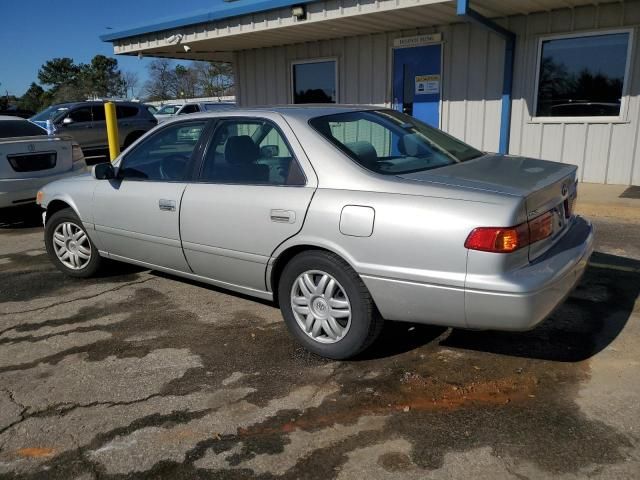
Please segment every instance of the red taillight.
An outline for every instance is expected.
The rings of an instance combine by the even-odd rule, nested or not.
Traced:
[[[479,227],[475,229],[470,233],[465,242],[465,247],[469,249],[474,250],[497,253],[510,253],[551,236],[553,232],[553,214],[548,212],[532,220],[513,227]]]
[[[529,244],[529,231],[526,223],[518,226],[506,228],[500,227],[480,227],[475,229],[470,233],[465,242],[465,247],[474,250],[499,253],[507,253],[512,252]]]

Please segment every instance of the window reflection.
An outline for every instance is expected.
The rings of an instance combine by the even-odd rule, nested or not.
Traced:
[[[293,66],[293,79],[294,103],[337,103],[336,86],[336,61],[320,61],[318,62],[295,64]]]
[[[544,117],[573,116],[619,116],[626,67],[629,33],[609,34],[547,40],[542,42],[536,115]]]

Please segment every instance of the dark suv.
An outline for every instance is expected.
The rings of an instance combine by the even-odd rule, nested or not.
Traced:
[[[88,164],[102,161],[108,150],[104,104],[104,101],[87,101],[53,105],[34,116],[30,120],[46,129],[46,120],[52,120],[57,133],[71,135],[81,146]],[[145,104],[135,102],[115,101],[118,121],[119,136],[121,147],[125,148],[157,124],[155,117],[150,113]]]

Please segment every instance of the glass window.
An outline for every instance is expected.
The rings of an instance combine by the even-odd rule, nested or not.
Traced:
[[[199,112],[200,110],[197,104],[191,104],[189,105],[185,105],[180,114],[187,114]]]
[[[106,117],[104,104],[100,105],[96,105],[92,106],[93,120],[93,121],[97,122],[102,121],[102,122],[106,121]]]
[[[46,130],[26,120],[15,120],[4,120],[0,121],[0,138],[46,135]]]
[[[119,177],[124,178],[142,180],[165,181],[182,181],[186,179],[188,174],[188,167],[192,154],[205,127],[205,122],[191,122],[175,124],[162,129],[147,139],[123,158],[119,171]]]
[[[314,118],[309,122],[315,129],[350,157],[365,168],[380,174],[396,175],[432,169],[468,160],[483,155],[481,152],[441,131],[425,124],[405,114],[391,110],[365,111],[343,113]]]
[[[270,122],[262,120],[242,120],[236,121],[228,120],[219,125],[208,148],[200,178],[204,182],[235,184],[268,185],[305,185],[304,175],[293,156],[287,143],[280,131]]]
[[[116,109],[117,117],[120,118],[128,118],[136,116],[138,112],[138,108],[131,106],[129,106],[117,105]]]
[[[303,103],[337,103],[336,67],[336,61],[332,60],[322,61],[293,64],[293,83],[294,103],[298,104]]]
[[[88,107],[82,107],[74,109],[69,112],[68,117],[75,122],[88,122],[92,121],[91,108],[87,106]]]
[[[587,116],[619,116],[620,112],[625,76],[629,38],[629,33],[614,33],[610,34],[543,40],[541,46],[541,53],[537,95],[536,116],[543,117]]]
[[[37,121],[46,122],[47,120],[51,120],[54,122],[61,118],[69,109],[68,107],[59,105],[54,105],[40,112],[29,119],[33,121]]]
[[[156,112],[156,114],[161,115],[173,115],[177,113],[181,106],[182,105],[165,105]]]

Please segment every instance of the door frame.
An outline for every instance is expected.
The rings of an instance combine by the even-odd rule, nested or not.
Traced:
[[[436,128],[442,129],[442,123],[443,101],[445,88],[444,75],[444,56],[446,42],[443,39],[438,41],[428,42],[419,45],[403,46],[391,46],[388,66],[388,77],[387,82],[389,86],[388,91],[390,102],[389,108],[393,108],[394,100],[394,66],[395,51],[399,49],[419,48],[426,46],[440,45],[441,51],[440,66],[441,84],[440,99],[438,107],[438,127]]]

